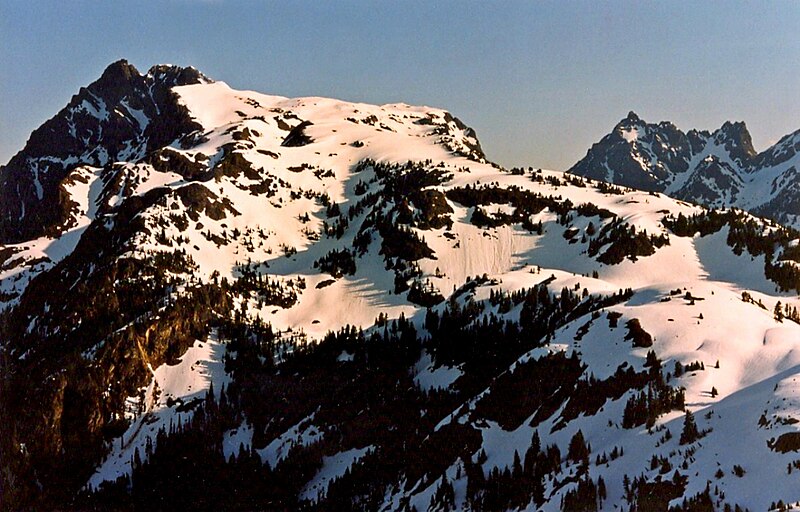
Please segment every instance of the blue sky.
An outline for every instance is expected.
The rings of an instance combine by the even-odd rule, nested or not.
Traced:
[[[96,79],[108,63],[123,57],[143,71],[157,63],[193,65],[211,77],[239,88],[289,96],[327,96],[374,103],[404,102],[446,108],[475,128],[489,157],[505,165],[528,165],[566,170],[632,109],[647,121],[670,120],[683,129],[715,129],[726,120],[746,120],[758,151],[800,127],[800,2],[615,2],[555,1],[551,2],[341,1],[284,2],[217,0],[58,1],[4,0],[0,6],[0,162],[4,163],[23,146],[32,130],[63,107],[78,89]]]

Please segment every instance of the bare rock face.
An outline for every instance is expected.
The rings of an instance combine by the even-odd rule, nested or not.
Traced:
[[[109,65],[99,79],[78,92],[65,108],[32,133],[25,147],[0,169],[0,194],[4,199],[0,207],[0,242],[9,243],[37,236],[57,233],[69,214],[59,195],[59,184],[70,171],[79,165],[104,166],[119,160],[141,157],[151,151],[198,129],[197,125],[177,101],[170,89],[174,86],[208,82],[207,78],[195,69],[172,66],[156,66],[143,75],[124,59]]]

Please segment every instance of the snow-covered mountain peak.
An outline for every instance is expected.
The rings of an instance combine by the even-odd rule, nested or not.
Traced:
[[[681,132],[670,123],[651,124],[642,120],[633,111],[628,116],[620,121],[611,133],[592,146],[585,158],[572,167],[568,172],[593,178],[614,182],[614,173],[622,174],[627,185],[646,190],[663,190],[667,182],[671,181],[672,167],[685,170],[691,141]]]
[[[68,209],[61,195],[60,182],[75,168],[82,165],[101,167],[117,162],[141,159],[150,152],[198,129],[178,103],[172,87],[197,83],[208,83],[209,79],[194,69],[171,66],[156,66],[147,74],[141,75],[135,67],[123,59],[108,66],[99,79],[79,91],[65,108],[32,133],[25,147],[0,169],[0,194],[4,199],[0,206],[0,242],[20,241],[33,236],[54,235],[62,231]]]
[[[612,133],[617,134],[625,140],[626,142],[633,143],[639,138],[641,130],[643,136],[646,129],[646,125],[632,110],[626,118],[622,119],[615,127]]]
[[[182,102],[206,131],[229,127],[236,124],[247,125],[259,132],[258,127],[272,136],[259,142],[266,144],[271,140],[285,146],[293,129],[309,139],[299,146],[312,143],[324,143],[327,148],[336,153],[320,154],[321,159],[354,163],[343,156],[399,161],[404,153],[421,151],[432,159],[442,159],[454,152],[475,161],[486,161],[473,130],[447,112],[440,109],[396,104],[377,106],[316,97],[304,98],[286,98],[255,93],[235,91],[221,81],[209,86],[181,87],[175,90]],[[438,146],[431,147],[431,140]]]
[[[732,208],[709,211],[651,190],[635,190],[562,172],[503,168],[486,160],[474,131],[445,110],[401,104],[371,105],[318,97],[289,98],[233,89],[190,69],[156,66],[143,76],[121,61],[43,127],[60,140],[48,153],[30,146],[0,173],[0,183],[19,203],[15,218],[32,233],[3,224],[8,243],[0,246],[0,409],[8,434],[0,437],[0,498],[18,508],[157,508],[376,510],[592,510],[689,508],[689,500],[761,510],[778,500],[797,501],[798,403],[794,381],[800,364],[798,233]],[[648,124],[632,113],[588,153],[586,159],[644,182],[706,193],[743,186],[731,149],[744,145],[744,126],[684,134],[668,123]],[[31,206],[53,204],[58,213],[45,232],[33,230]],[[749,451],[728,449],[732,439]]]
[[[590,149],[585,156],[568,171],[576,174],[643,189],[661,191],[675,197],[710,206],[738,206],[795,226],[800,217],[799,184],[797,175],[798,153],[800,138],[796,133],[788,135],[772,147],[759,154],[754,149],[751,136],[744,122],[726,122],[714,132],[691,130],[684,133],[670,123],[648,124],[632,113],[614,127],[613,131]]]

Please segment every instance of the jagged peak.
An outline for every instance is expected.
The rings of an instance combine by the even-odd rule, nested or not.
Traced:
[[[151,67],[148,71],[146,76],[161,82],[171,82],[171,85],[187,85],[203,83],[211,83],[215,82],[193,66],[181,66],[169,64],[159,64]]]
[[[711,137],[711,133],[707,130],[695,129],[691,129],[686,132],[687,137],[693,137],[703,139],[707,139]]]
[[[100,166],[157,148],[199,128],[177,102],[177,98],[170,90],[176,86],[212,82],[195,68],[166,65],[153,66],[145,76],[124,58],[110,63],[95,81],[78,91],[61,111],[32,132],[24,148],[0,169],[0,194],[5,198],[0,204],[0,241],[7,243],[56,232],[62,227],[64,210],[59,199],[59,184],[75,166],[83,164]]]
[[[190,66],[186,67],[168,64],[160,64],[152,66],[145,75],[141,74],[135,66],[131,64],[125,59],[119,59],[106,67],[99,79],[92,83],[88,88],[93,93],[101,96],[110,95],[113,99],[118,99],[125,95],[133,87],[143,86],[148,82],[154,82],[168,87],[204,83],[212,83],[213,81],[195,68]]]
[[[125,59],[120,59],[107,66],[99,78],[94,82],[88,86],[88,90],[97,95],[103,96],[109,93],[113,97],[121,96],[135,82],[141,82],[143,78],[137,69]]]
[[[113,62],[106,67],[98,81],[110,81],[122,79],[126,81],[135,76],[141,76],[136,67],[131,64],[125,59],[120,59],[114,62]]]
[[[749,131],[744,121],[725,121],[721,127],[717,131],[717,132],[726,134],[730,136],[745,136],[749,137]]]
[[[738,159],[742,165],[757,155],[752,143],[752,139],[745,122],[741,121],[734,122],[726,121],[713,135],[715,141],[719,144],[724,144],[734,158]]]
[[[619,121],[616,125],[614,131],[626,130],[635,127],[642,127],[647,126],[647,123],[640,118],[634,111],[630,111],[627,116]]]
[[[725,121],[722,126],[721,129],[747,129],[746,127],[746,123],[743,121]]]

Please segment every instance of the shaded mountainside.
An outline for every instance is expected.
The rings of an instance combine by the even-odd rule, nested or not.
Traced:
[[[800,208],[797,173],[800,132],[788,135],[772,147],[759,154],[753,148],[750,134],[743,122],[727,123],[714,132],[691,130],[685,133],[668,122],[648,124],[632,112],[616,125],[612,132],[592,146],[585,157],[574,165],[568,172],[631,187],[662,192],[674,197],[713,207],[738,207],[796,226]]]
[[[228,510],[706,510],[765,509],[797,501],[799,392],[795,381],[800,363],[798,232],[736,209],[708,210],[660,195],[548,170],[504,169],[487,161],[473,130],[444,110],[400,104],[378,106],[318,98],[285,98],[232,89],[188,69],[157,67],[142,77],[126,63],[114,63],[87,93],[146,114],[146,126],[109,128],[110,116],[81,114],[86,139],[69,139],[49,153],[31,141],[23,152],[44,163],[80,153],[82,160],[51,168],[45,183],[33,167],[4,167],[1,179],[56,188],[63,215],[44,230],[9,234],[0,249],[0,419],[0,501],[7,510],[223,509]],[[755,158],[743,127],[726,125],[724,134],[682,133],[665,125],[654,131],[631,115],[617,135],[683,149],[658,157],[685,168],[704,146],[727,147],[729,166]],[[134,105],[132,96],[164,87],[156,100]],[[74,105],[40,128],[76,116]],[[791,142],[769,160],[780,166]]]

